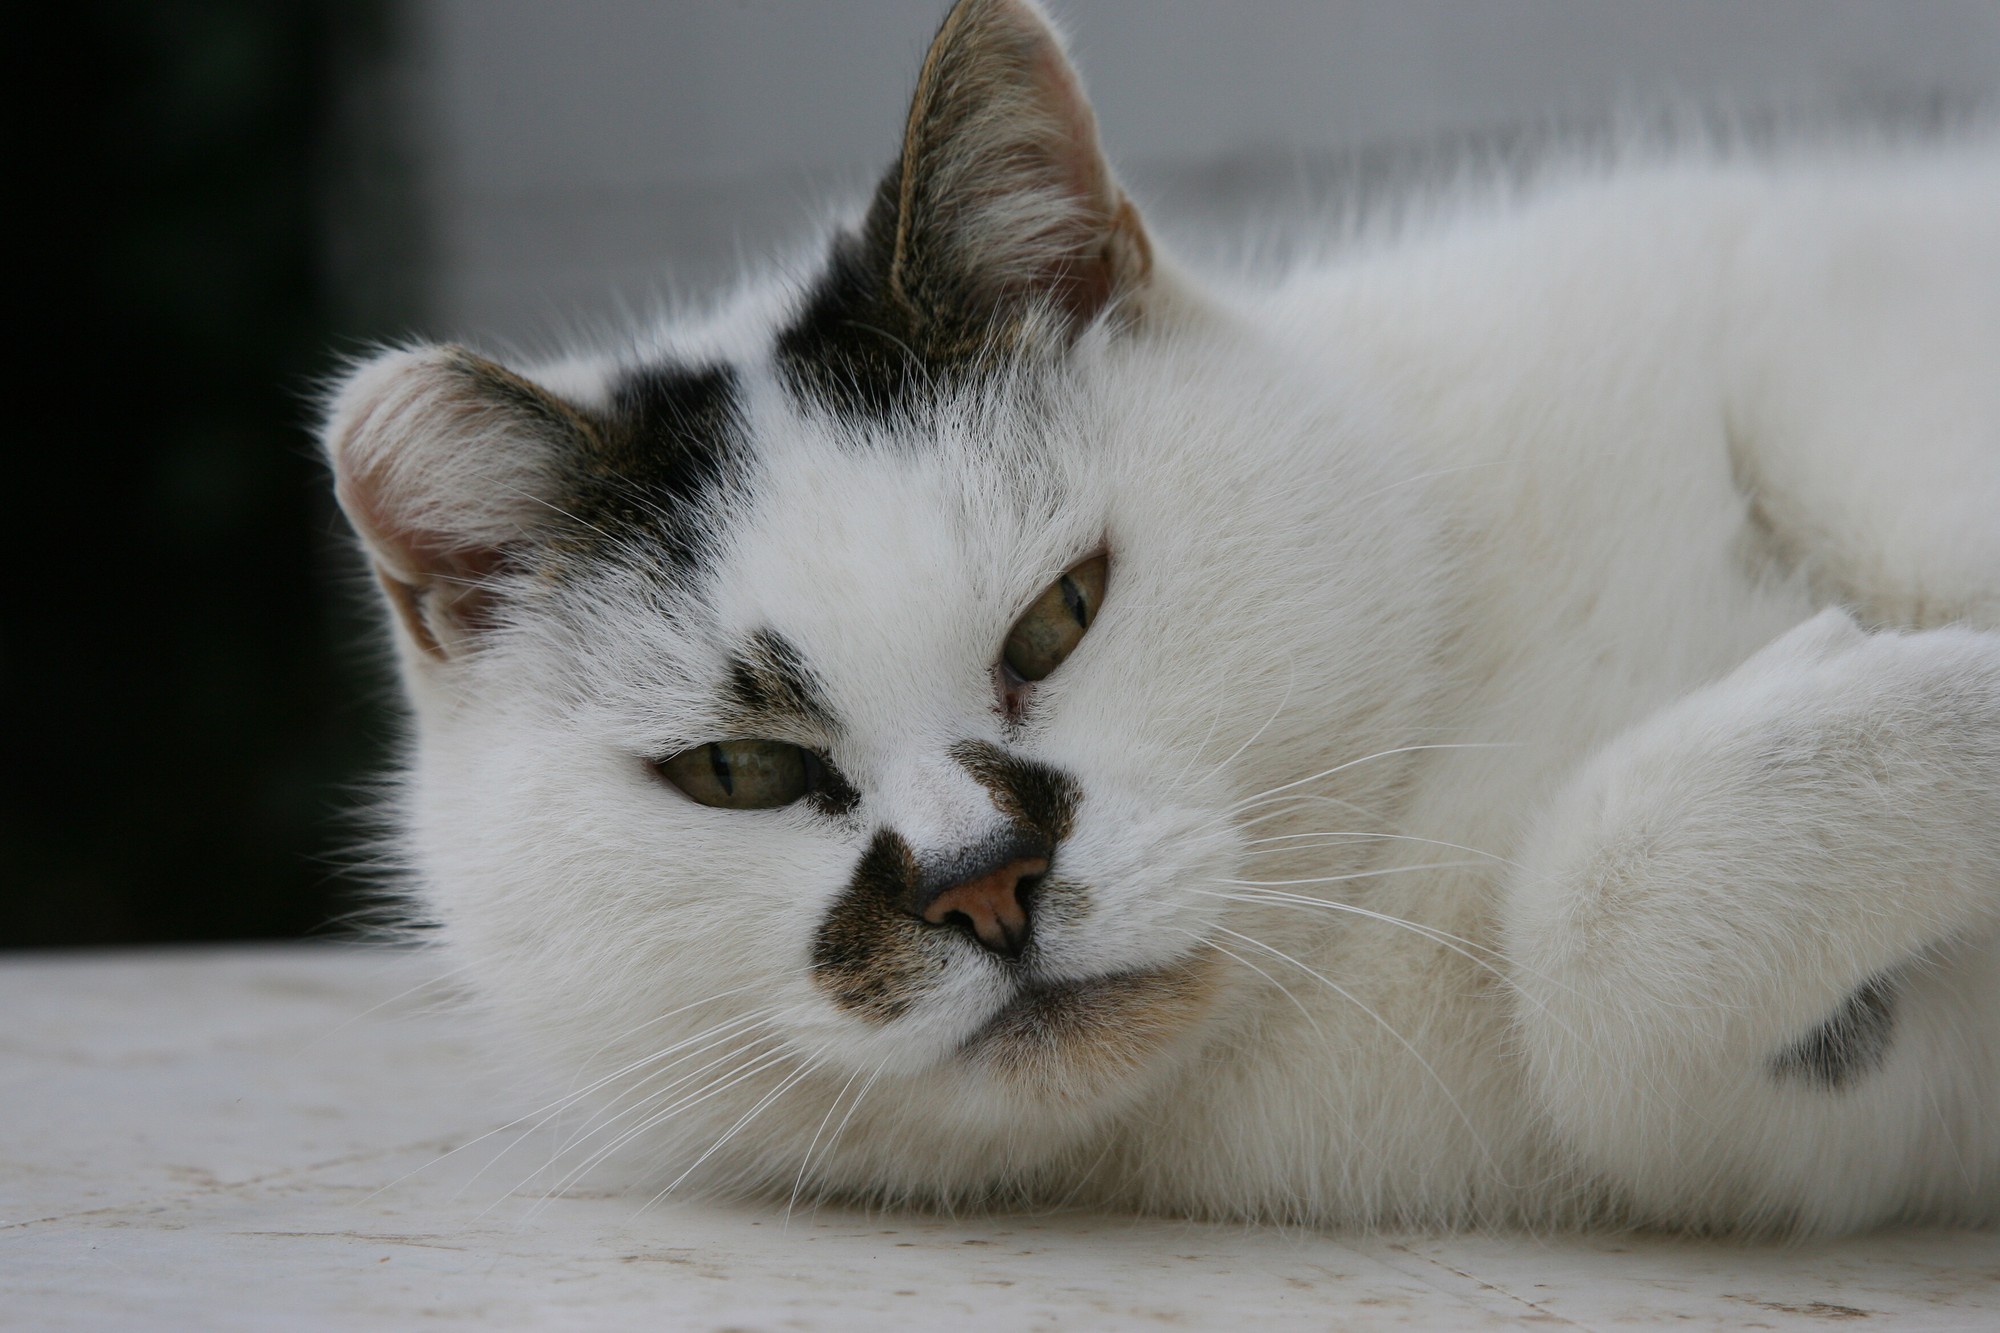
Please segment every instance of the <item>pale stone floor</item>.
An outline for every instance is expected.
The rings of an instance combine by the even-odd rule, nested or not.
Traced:
[[[325,945],[11,958],[0,962],[0,1326],[45,1329],[533,1328],[764,1329],[1484,1328],[1507,1327],[1805,1329],[1841,1322],[1879,1328],[2000,1329],[2000,1234],[1906,1233],[1791,1249],[1745,1248],[1650,1239],[1360,1238],[1087,1216],[948,1220],[731,1207],[592,1191],[545,1199],[546,1179],[530,1179],[538,1146],[496,1136],[444,1157],[528,1108],[486,1074],[475,1041],[428,981],[436,967],[421,955]]]

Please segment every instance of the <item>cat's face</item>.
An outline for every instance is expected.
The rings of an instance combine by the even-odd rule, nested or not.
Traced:
[[[1252,839],[1283,827],[1254,795],[1398,740],[1399,700],[1421,694],[1429,647],[1400,603],[1397,575],[1422,558],[1391,469],[1357,456],[1339,489],[1298,483],[1348,427],[1271,363],[1271,350],[1172,288],[1101,159],[1076,83],[1034,9],[974,0],[954,10],[927,65],[905,150],[859,230],[841,239],[820,276],[624,354],[521,377],[455,348],[391,353],[344,387],[327,431],[344,505],[367,542],[396,617],[419,726],[406,825],[423,896],[482,988],[571,1063],[608,1078],[625,1116],[681,1171],[701,1160],[747,1184],[944,1195],[1016,1185],[1079,1152],[1122,1112],[1171,1088],[1196,1053],[1252,1004],[1263,969],[1242,966],[1247,908],[1229,896]],[[1378,778],[1317,784],[1312,798],[1366,812]]]
[[[1190,626],[1261,600],[1182,532],[1190,513],[1130,484],[1158,454],[1111,433],[1141,427],[1078,412],[1077,386],[1045,384],[1033,406],[1002,399],[914,422],[860,423],[809,418],[773,386],[763,405],[743,404],[741,479],[707,501],[704,545],[690,562],[664,558],[658,534],[600,509],[577,514],[616,538],[510,602],[510,625],[466,657],[459,694],[481,700],[427,720],[444,802],[434,827],[479,905],[467,915],[540,933],[552,914],[610,931],[589,971],[648,994],[648,1009],[748,986],[702,1021],[757,1006],[779,1014],[788,1037],[835,1069],[990,1078],[1028,1098],[1098,1099],[1204,1018],[1216,978],[1201,934],[1219,902],[1184,891],[1227,876],[1238,837],[1223,811],[1231,788],[1222,763],[1255,709],[1269,710],[1274,680],[1229,636],[1189,636]]]

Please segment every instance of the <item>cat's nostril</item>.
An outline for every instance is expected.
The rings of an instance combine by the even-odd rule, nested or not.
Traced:
[[[927,924],[946,925],[956,920],[962,922],[976,940],[989,950],[1009,957],[1019,955],[1029,937],[1028,901],[1031,891],[1050,867],[1047,858],[1036,857],[1017,859],[997,869],[944,890],[927,904],[920,916]]]

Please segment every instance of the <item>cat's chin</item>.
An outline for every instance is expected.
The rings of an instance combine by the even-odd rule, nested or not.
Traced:
[[[961,1046],[957,1056],[1018,1095],[1075,1106],[1096,1102],[1129,1091],[1159,1069],[1163,1057],[1185,1041],[1214,1009],[1220,977],[1212,954],[1200,954],[1160,966],[1082,980],[1028,982]]]

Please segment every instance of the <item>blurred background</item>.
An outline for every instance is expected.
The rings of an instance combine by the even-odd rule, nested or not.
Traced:
[[[36,11],[10,42],[8,157],[13,165],[24,399],[0,651],[11,787],[0,813],[0,948],[342,934],[365,904],[354,809],[392,751],[398,728],[370,602],[327,495],[309,433],[312,394],[345,358],[387,338],[455,336],[503,355],[530,355],[721,288],[764,256],[802,254],[829,202],[858,197],[893,152],[909,87],[943,0],[82,0]],[[1105,142],[1157,226],[1195,251],[1215,250],[1260,212],[1373,178],[1369,166],[1553,122],[1589,127],[1618,107],[1679,102],[1919,117],[2000,94],[2000,0],[1055,0],[1097,105]]]

